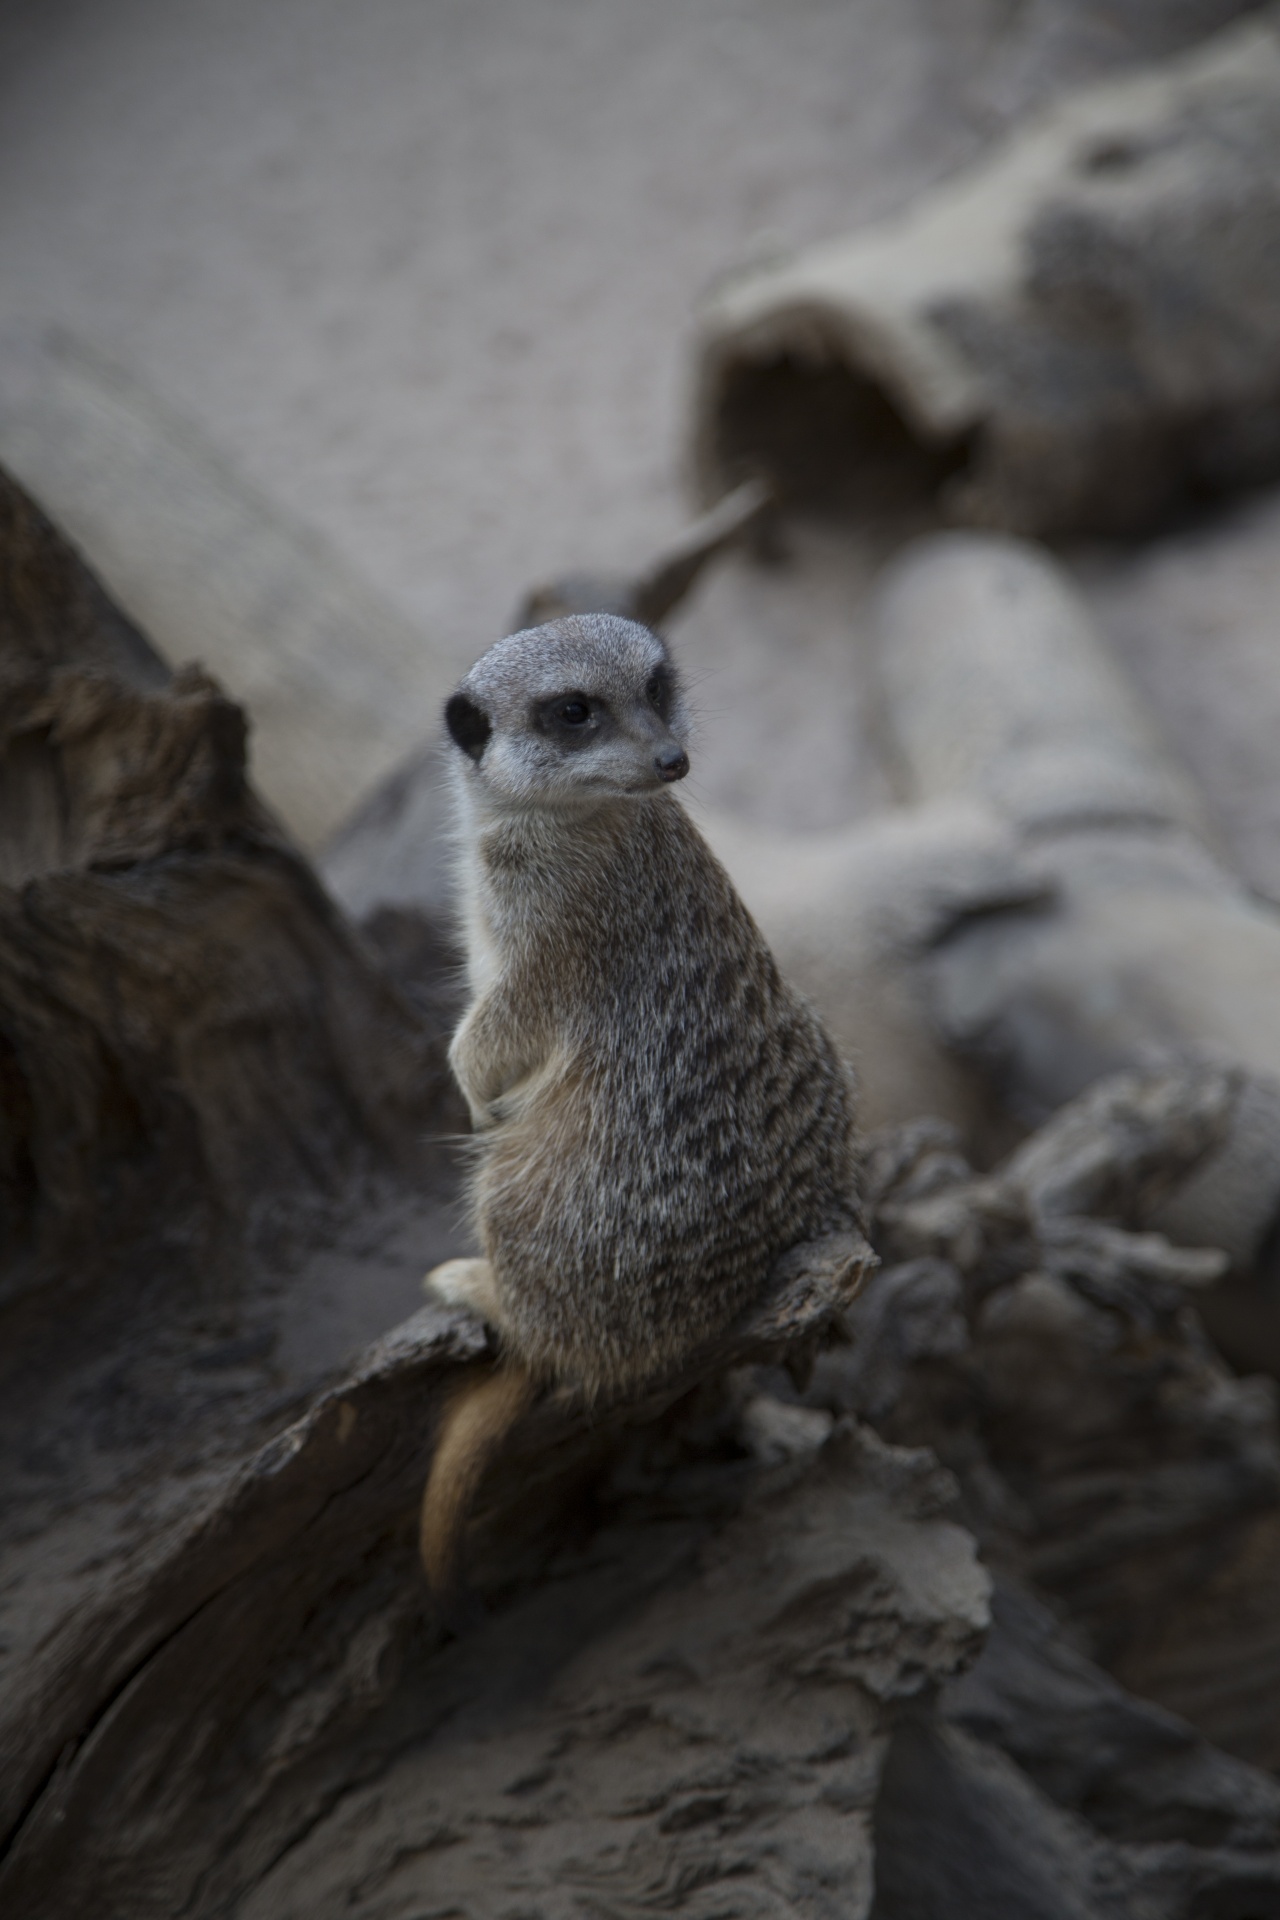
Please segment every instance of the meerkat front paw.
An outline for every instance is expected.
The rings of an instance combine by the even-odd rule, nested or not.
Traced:
[[[483,1258],[455,1258],[436,1266],[424,1277],[423,1286],[425,1291],[446,1305],[467,1307],[496,1328],[501,1325],[501,1313],[491,1264]]]

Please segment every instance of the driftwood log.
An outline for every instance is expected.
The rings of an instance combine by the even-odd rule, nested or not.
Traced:
[[[1006,1101],[1027,1120],[1041,1119],[1106,1072],[1171,1060],[1208,1059],[1235,1070],[1234,1108],[1220,1151],[1168,1225],[1183,1238],[1224,1246],[1242,1268],[1259,1255],[1280,1210],[1280,912],[1247,889],[1215,854],[1196,793],[1166,755],[1063,574],[1036,549],[997,537],[957,534],[920,542],[884,576],[877,615],[885,713],[906,799],[934,806],[979,806],[995,814],[1045,880],[1043,896],[959,922],[930,958],[928,991],[936,1027],[949,1044],[983,1061]]]
[[[438,928],[405,906],[358,931],[329,899],[245,783],[242,716],[204,677],[169,677],[32,504],[6,483],[1,516],[0,1025],[5,1186],[0,1905],[13,1916],[562,1914],[913,1916],[1263,1913],[1280,1909],[1280,1792],[1260,1676],[1274,1664],[1280,1455],[1270,1383],[1237,1380],[1207,1345],[1189,1303],[1224,1260],[1153,1233],[1149,1209],[1192,1183],[1220,1140],[1230,1077],[1208,1067],[1120,1077],[1059,1114],[989,1175],[975,1174],[941,1122],[897,1128],[870,1143],[866,1170],[882,1269],[854,1241],[795,1250],[747,1321],[646,1403],[588,1413],[563,1395],[538,1406],[481,1493],[468,1554],[488,1616],[460,1638],[432,1614],[414,1570],[413,1513],[445,1395],[490,1352],[477,1322],[411,1304],[422,1268],[451,1248],[452,1162],[433,1139],[458,1125],[440,1065],[446,1000]]]
[[[731,279],[708,304],[702,320],[694,430],[694,467],[710,499],[747,471],[766,470],[785,496],[881,516],[935,506],[959,521],[1028,533],[1137,526],[1186,501],[1280,473],[1280,28],[1274,8],[1267,8],[1161,67],[1087,88],[1013,134],[991,157],[882,223]]]

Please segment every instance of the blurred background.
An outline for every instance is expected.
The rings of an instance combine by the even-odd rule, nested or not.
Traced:
[[[870,1912],[882,1920],[1280,1915],[1280,915],[1280,226],[1280,7],[1201,0],[0,0],[0,1907],[24,1920],[201,1915]],[[885,426],[886,370],[805,360],[814,310],[849,341],[890,282],[909,289],[885,334],[919,373],[958,365],[985,408],[905,458],[941,484],[886,514],[874,494],[907,435],[866,433],[865,502],[797,500],[705,573],[670,622],[699,722],[687,792],[777,955],[859,1067],[867,1185],[879,1270],[808,1387],[757,1367],[636,1434],[532,1428],[484,1521],[489,1625],[456,1641],[422,1592],[413,1519],[445,1399],[483,1351],[479,1326],[422,1309],[423,1271],[469,1246],[447,1046],[457,1009],[438,745],[444,695],[547,581],[641,576],[738,473],[705,460],[706,369],[753,297],[766,313],[737,370],[766,390],[798,308],[785,374],[826,452],[851,419]],[[978,531],[897,547],[947,519],[985,457],[1006,490]],[[1081,91],[1029,201],[1007,191],[1044,112]],[[6,469],[67,534],[164,658],[121,622]],[[1153,510],[1121,528],[1100,509],[1126,479],[1121,450]],[[1002,1580],[986,1653],[960,1681],[983,1631],[978,1552]],[[194,660],[248,710],[254,792],[245,790],[239,718]],[[987,219],[955,220],[967,168],[980,170]],[[820,1448],[865,1421],[858,1456]]]
[[[690,343],[698,301],[731,271],[890,212],[982,151],[1021,116],[1074,84],[1179,50],[1248,9],[1223,0],[667,0],[281,0],[56,0],[10,4],[0,14],[0,453],[55,513],[171,658],[198,652],[255,716],[258,764],[335,745],[325,786],[271,794],[313,850],[416,740],[432,732],[442,690],[505,627],[529,584],[567,566],[635,568],[687,520]],[[835,825],[886,798],[859,677],[859,600],[871,559],[855,532],[799,530],[781,568],[734,561],[701,588],[676,627],[704,720],[694,782],[711,799],[789,826]],[[1069,554],[1109,632],[1205,787],[1236,862],[1256,884],[1280,892],[1280,774],[1275,771],[1280,685],[1270,634],[1280,510],[1266,497],[1147,544]],[[206,599],[238,561],[210,547],[173,583],[183,473],[163,477],[156,442],[191,459],[264,520],[277,514],[378,601],[363,628],[281,638],[266,595],[253,635],[187,630],[172,609],[199,570]]]

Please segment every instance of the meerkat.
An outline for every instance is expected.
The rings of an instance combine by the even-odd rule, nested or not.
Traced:
[[[426,1279],[438,1298],[471,1307],[495,1328],[503,1361],[447,1411],[423,1502],[420,1550],[433,1587],[452,1585],[461,1526],[486,1461],[541,1385],[569,1383],[590,1398],[623,1396],[673,1371],[752,1303],[778,1255],[795,1244],[857,1223],[853,1090],[849,1073],[810,1006],[790,990],[731,883],[671,788],[689,772],[687,708],[667,645],[650,629],[615,615],[575,615],[501,639],[469,672],[444,709],[455,758],[458,864],[470,999],[448,1055],[475,1127],[469,1198],[482,1258],[446,1262]]]

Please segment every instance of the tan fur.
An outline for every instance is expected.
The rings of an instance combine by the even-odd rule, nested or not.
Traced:
[[[430,1585],[435,1592],[450,1593],[458,1584],[460,1542],[465,1519],[486,1468],[506,1436],[531,1403],[534,1387],[528,1372],[516,1365],[501,1365],[479,1381],[467,1382],[445,1410],[422,1503],[419,1536],[420,1557]]]
[[[449,1053],[478,1137],[470,1200],[484,1261],[451,1264],[441,1296],[473,1305],[499,1332],[505,1356],[538,1382],[569,1382],[588,1396],[625,1394],[678,1367],[757,1298],[775,1258],[793,1244],[856,1221],[852,1085],[815,1013],[785,985],[757,928],[668,785],[686,769],[684,711],[664,643],[645,629],[611,617],[572,618],[501,642],[470,672],[448,710],[458,754],[462,890],[472,998]],[[437,1454],[426,1503],[456,1521],[483,1470],[451,1428],[447,1458]],[[476,1446],[495,1445],[492,1421],[480,1422]]]

